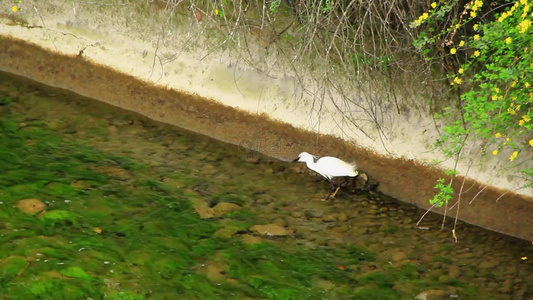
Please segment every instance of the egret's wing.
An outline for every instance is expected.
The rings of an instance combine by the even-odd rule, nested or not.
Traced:
[[[318,162],[319,167],[323,172],[327,174],[331,177],[346,176],[357,176],[356,165],[349,163],[337,158],[333,157],[326,156],[328,157],[322,157]]]

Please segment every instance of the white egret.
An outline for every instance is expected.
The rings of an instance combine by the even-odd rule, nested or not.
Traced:
[[[299,157],[294,160],[294,162],[305,162],[308,168],[316,172],[321,175],[329,181],[332,187],[331,193],[323,200],[327,200],[335,196],[340,188],[340,184],[336,186],[331,180],[335,177],[346,177],[344,176],[354,177],[358,175],[358,172],[354,163],[348,163],[340,159],[330,156],[320,157],[312,155],[306,152],[301,152]]]

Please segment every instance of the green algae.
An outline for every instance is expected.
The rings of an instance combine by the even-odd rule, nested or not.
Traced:
[[[9,293],[25,298],[37,297],[45,298],[53,294],[60,298],[80,299],[89,295],[100,297],[106,289],[104,284],[89,273],[104,277],[109,271],[112,264],[114,276],[130,276],[128,265],[137,266],[142,277],[138,283],[149,289],[153,284],[169,286],[178,295],[196,298],[228,296],[237,293],[244,296],[274,299],[323,298],[326,292],[313,286],[310,278],[317,277],[347,283],[350,279],[337,268],[333,254],[301,248],[293,253],[287,253],[269,244],[244,245],[232,239],[235,234],[246,231],[254,222],[255,215],[245,210],[230,212],[223,217],[229,221],[223,226],[199,219],[192,208],[187,192],[166,186],[152,177],[143,174],[144,179],[131,181],[134,189],[119,183],[124,179],[119,175],[98,172],[98,166],[114,166],[134,173],[147,168],[129,158],[109,155],[91,148],[85,144],[67,141],[41,127],[18,130],[17,122],[2,122],[2,144],[12,147],[3,151],[14,155],[3,157],[8,171],[0,176],[7,198],[37,197],[54,204],[54,208],[37,217],[40,223],[29,217],[16,215],[19,226],[33,229],[35,233],[11,235],[8,239],[27,237],[26,247],[31,249],[22,254],[39,257],[40,262],[26,274],[40,277],[25,290],[12,287],[2,287]],[[228,278],[240,282],[237,286],[227,283],[214,287],[206,277],[193,271],[200,261],[220,251],[224,254],[223,259],[227,264]],[[214,196],[215,202],[230,202],[243,205],[248,201],[244,191],[222,191]],[[16,274],[28,263],[23,259],[16,259],[21,262],[5,269],[11,275]],[[109,299],[123,298],[142,299],[141,295],[124,293],[110,293]],[[72,186],[74,181],[89,181],[93,190],[89,192]],[[72,278],[71,281],[44,275],[54,270],[65,277]],[[70,211],[74,207],[84,207],[71,203],[82,203],[94,209]],[[78,260],[80,265],[63,268],[55,267]],[[93,231],[92,227],[101,227],[105,231],[100,235]],[[143,208],[148,205],[153,209],[148,218]],[[356,257],[354,261],[346,261],[349,265],[363,261]],[[9,247],[0,247],[2,252],[15,250]],[[33,139],[33,145],[27,146],[24,140]],[[60,235],[69,241],[57,239],[55,235]],[[183,182],[194,182],[189,179],[180,177]],[[49,238],[38,238],[42,233]],[[280,282],[280,277],[289,279]],[[12,151],[15,145],[19,151]]]
[[[61,274],[67,277],[80,279],[85,280],[94,280],[94,278],[85,272],[82,268],[74,266],[73,267],[69,267],[64,269],[60,271],[60,275]]]
[[[462,278],[427,276],[432,267],[417,265],[418,261],[392,266],[390,262],[377,260],[378,255],[357,242],[333,246],[310,242],[297,235],[286,237],[259,237],[251,244],[243,243],[244,236],[251,236],[248,227],[275,221],[265,218],[265,207],[279,212],[287,208],[287,221],[295,222],[289,215],[293,206],[281,196],[286,192],[302,193],[304,189],[289,187],[280,193],[268,188],[277,184],[276,175],[263,176],[270,164],[254,163],[241,169],[235,166],[244,163],[239,155],[229,156],[224,160],[215,154],[201,154],[206,148],[226,152],[225,147],[184,135],[180,132],[157,132],[170,136],[173,142],[168,142],[175,161],[168,161],[167,156],[157,161],[157,142],[118,136],[116,141],[105,134],[109,122],[96,119],[87,112],[75,114],[76,118],[60,120],[45,117],[46,100],[28,97],[27,110],[15,109],[21,100],[15,97],[0,110],[0,191],[2,204],[0,212],[0,264],[8,266],[0,282],[0,293],[16,299],[247,299],[411,299],[421,291],[430,289],[461,288],[465,297],[476,299],[478,290]],[[195,211],[193,201],[212,207],[223,201],[238,204],[241,209],[208,219],[201,219]],[[38,216],[30,216],[13,207],[17,200],[32,197],[47,203],[47,211]],[[394,221],[384,220],[375,238],[394,237],[400,241],[405,228]],[[112,121],[116,127],[133,125],[132,118],[114,115]],[[78,109],[68,102],[55,101],[52,107],[59,109],[59,104],[68,106],[68,112]],[[451,258],[435,256],[437,262],[453,263]],[[323,224],[307,224],[324,230]],[[292,179],[286,174],[282,174],[284,182]]]
[[[60,210],[53,210],[51,211],[45,212],[41,217],[40,215],[40,219],[45,225],[46,226],[50,226],[69,225],[67,226],[77,225],[76,216],[74,213],[68,211]]]
[[[18,257],[12,257],[5,260],[5,261],[0,264],[2,271],[1,270],[2,277],[2,281],[6,280],[12,277],[19,275],[27,268],[29,264],[28,263],[24,258]]]
[[[106,290],[104,283],[96,279],[112,271],[114,276],[128,277],[132,272],[128,266],[135,265],[142,276],[137,283],[148,289],[152,286],[166,286],[178,295],[197,298],[237,295],[275,299],[283,299],[323,297],[325,291],[313,287],[309,278],[318,276],[333,280],[346,277],[336,268],[334,259],[324,262],[327,253],[301,249],[296,253],[287,253],[269,244],[247,246],[231,238],[239,232],[245,232],[254,223],[255,215],[247,210],[230,212],[223,217],[229,221],[224,225],[199,219],[192,207],[188,192],[162,184],[153,174],[145,173],[148,168],[129,158],[104,153],[92,148],[83,142],[68,141],[43,127],[18,129],[17,122],[1,121],[1,150],[8,154],[3,159],[8,171],[0,176],[4,194],[11,203],[22,197],[37,197],[54,205],[36,219],[20,214],[5,213],[17,226],[28,228],[28,234],[13,234],[3,239],[8,240],[26,238],[23,254],[40,259],[24,276],[38,276],[39,280],[33,282],[27,290],[6,286],[1,287],[8,293],[25,298],[37,297],[46,298],[54,293],[59,298],[80,299],[89,295],[100,297]],[[237,286],[226,282],[214,287],[206,277],[194,271],[199,262],[221,250],[226,261],[228,278],[240,282]],[[238,189],[231,191],[222,191],[215,195],[216,202],[230,202],[243,205],[248,201],[244,191]],[[143,299],[141,295],[115,292],[109,294],[108,299],[126,298]],[[112,169],[103,169],[99,166],[118,168],[131,172],[131,180]],[[16,274],[27,262],[19,258],[21,263],[5,271]],[[79,181],[90,182],[90,190],[79,188],[74,183]],[[72,280],[47,276],[53,270]],[[12,247],[0,246],[1,253],[15,251]],[[95,233],[94,227],[103,228],[103,234]],[[189,178],[178,177],[183,182],[195,182]],[[60,267],[77,261],[78,266]],[[280,276],[292,278],[284,282],[279,281]],[[130,184],[123,184],[125,178]],[[30,145],[24,142],[31,139]]]
[[[7,97],[1,97],[0,100],[0,105],[4,105],[8,104],[12,101],[11,98]]]

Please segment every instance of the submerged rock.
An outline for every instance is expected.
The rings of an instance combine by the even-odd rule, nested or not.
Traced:
[[[348,216],[343,212],[340,212],[338,216],[338,220],[341,222],[344,222],[348,220]]]
[[[127,170],[118,167],[110,166],[98,166],[94,168],[96,171],[123,181],[130,179],[131,176]]]
[[[220,202],[222,203],[218,203],[213,209],[215,216],[222,216],[230,212],[241,209],[241,206],[238,205],[233,203],[227,202]]]
[[[399,252],[394,252],[391,257],[393,261],[398,262],[403,260],[407,258],[407,255],[403,252],[401,252],[397,251]]]
[[[118,133],[119,132],[117,127],[113,125],[111,125],[106,128],[106,129],[108,133],[108,134],[113,135],[117,135]]]
[[[335,213],[331,213],[333,214],[329,214],[322,217],[322,221],[325,222],[333,222],[337,220],[337,214]]]
[[[219,239],[227,240],[231,239],[233,235],[243,229],[237,226],[227,226],[218,230],[214,233],[214,237],[221,238]]]
[[[205,219],[213,218],[215,215],[215,214],[212,208],[209,207],[206,203],[201,200],[197,201],[193,201],[193,205],[194,209],[196,212],[200,217],[200,218]]]
[[[241,236],[241,239],[244,244],[248,244],[249,245],[254,244],[261,243],[264,241],[259,237],[247,234],[245,234]]]
[[[50,121],[47,125],[49,129],[55,130],[59,130],[64,129],[67,127],[67,123],[61,120],[52,120],[54,121]]]
[[[363,190],[372,191],[376,190],[379,184],[376,180],[372,178],[366,173],[362,171],[359,171],[359,175],[355,177],[349,179],[346,185],[349,187],[352,192],[356,190]]]
[[[336,287],[335,283],[334,283],[330,281],[318,278],[319,279],[317,279],[313,281],[313,285],[328,292],[332,290]]]
[[[46,205],[44,203],[37,199],[33,198],[29,199],[24,199],[17,202],[16,206],[24,212],[30,214],[36,214],[40,213],[46,209]]]
[[[453,298],[458,298],[458,295],[443,290],[439,290],[435,289],[436,290],[430,290],[424,291],[419,294],[414,298],[417,300],[441,300]]]
[[[284,236],[291,235],[292,233],[293,232],[277,224],[269,224],[267,225],[256,225],[250,228],[252,231],[258,234],[266,236]]]

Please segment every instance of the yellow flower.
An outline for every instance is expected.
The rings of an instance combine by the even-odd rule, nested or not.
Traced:
[[[532,148],[533,146],[533,139],[529,140],[529,144]]]
[[[519,126],[523,126],[524,122],[524,120],[519,120],[519,123],[518,121]]]
[[[481,7],[483,6],[483,1],[479,0],[476,0],[474,3],[476,6]]]
[[[519,0],[520,4],[525,5],[527,5],[527,0],[520,0],[520,2]]]
[[[215,9],[214,14],[217,15],[219,14],[219,10],[217,9]]]
[[[476,57],[479,57],[480,56],[480,52],[477,50],[476,50],[473,55]]]
[[[475,40],[478,40],[480,38],[479,34],[477,34],[473,36],[474,41]]]
[[[521,21],[518,26],[520,30],[520,31],[518,32],[523,33],[528,29],[531,24],[531,20],[527,19],[526,19],[522,21]]]
[[[433,8],[436,8],[437,4],[438,3],[434,2],[429,5]]]
[[[462,80],[460,79],[461,78],[455,77],[453,81],[453,83],[460,85],[462,82]]]
[[[523,256],[522,258],[521,256],[521,260],[525,261],[528,260],[527,256]]]
[[[496,133],[495,136],[497,138],[501,137],[501,134],[500,133]]]
[[[492,150],[492,153],[494,156],[498,154],[498,150],[494,150],[493,152]]]
[[[15,14],[19,9],[18,6],[14,5],[12,8],[12,10]]]
[[[529,122],[531,119],[531,117],[527,115],[523,115],[522,119],[526,122]]]
[[[510,138],[508,136],[506,139],[506,142],[509,142],[510,140]]]
[[[506,45],[507,44],[511,43],[512,39],[511,37],[507,37],[505,40]]]
[[[471,10],[475,12],[475,11],[479,10],[478,9],[477,5],[473,5],[471,8]]]
[[[458,71],[459,74],[463,74],[464,71],[463,68],[459,68]]]
[[[427,14],[429,13],[424,13],[424,15],[423,13],[421,17],[420,15],[420,19],[423,20],[427,19],[429,15]]]
[[[474,18],[478,15],[477,14],[475,11],[471,11],[470,14],[471,17]]]
[[[463,40],[461,40],[459,44],[459,47],[461,47],[465,45],[465,41]]]
[[[456,48],[451,48],[450,51],[451,54],[455,54],[456,52]]]
[[[524,85],[526,88],[529,87],[530,87],[530,85],[527,81]]]
[[[510,86],[513,87],[516,85],[517,81],[516,80],[512,82],[511,82]]]
[[[518,155],[518,151],[514,151],[510,157],[510,159],[509,157],[510,161],[513,161]]]
[[[494,101],[498,100],[498,96],[497,95],[493,95],[492,94],[491,99]]]
[[[496,93],[499,93],[500,91],[501,90],[497,87],[495,87],[494,90]]]
[[[474,30],[478,30],[479,25],[478,24],[474,24],[473,27]]]

